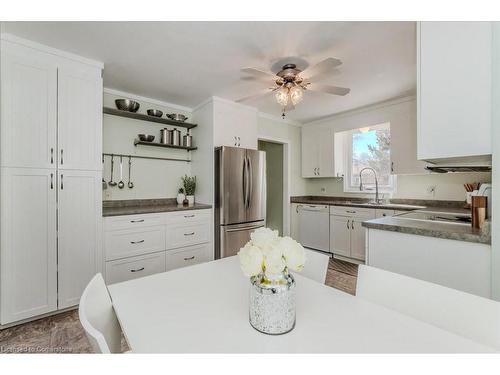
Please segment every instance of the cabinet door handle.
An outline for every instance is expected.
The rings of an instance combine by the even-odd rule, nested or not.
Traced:
[[[145,242],[145,241],[143,238],[142,240],[136,241],[132,241],[129,243],[134,244],[139,244]]]
[[[132,220],[129,222],[133,223],[137,223],[144,222],[144,219],[139,219],[141,220]]]
[[[195,232],[190,232],[192,233],[184,233],[184,236],[190,236],[195,234]]]
[[[237,137],[238,141],[238,147],[241,146],[240,140],[241,140],[239,136]]]
[[[53,173],[51,173],[50,176],[50,188],[52,191],[53,187]]]
[[[317,171],[318,169],[318,175],[320,175],[320,168],[318,166]]]
[[[54,161],[53,157],[53,153],[54,149],[52,147],[50,150],[50,162],[52,165]]]
[[[134,269],[130,270],[130,272],[139,272],[144,270],[146,268],[144,267],[140,267],[142,268]]]
[[[395,172],[394,171],[394,163],[392,160],[391,165],[391,173]]]
[[[354,229],[354,220],[352,220],[351,223],[351,229]]]
[[[60,186],[62,191],[64,189],[63,176],[63,174],[61,174],[61,185]]]
[[[184,218],[191,218],[195,217],[194,213],[193,215],[185,215]]]
[[[190,256],[192,257],[184,258],[184,261],[192,260],[196,257],[194,256]]]
[[[349,229],[349,225],[350,221],[349,219],[347,222],[347,229]]]
[[[61,163],[59,164],[63,165],[64,164],[63,155],[63,149],[61,149]]]

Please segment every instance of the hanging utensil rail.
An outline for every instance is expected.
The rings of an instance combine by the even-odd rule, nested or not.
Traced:
[[[192,161],[188,159],[172,158],[157,157],[147,156],[143,156],[126,154],[108,153],[104,153],[101,155],[106,156],[111,156],[129,158],[129,157],[133,158],[144,159],[158,160],[173,161],[186,162],[190,162]]]

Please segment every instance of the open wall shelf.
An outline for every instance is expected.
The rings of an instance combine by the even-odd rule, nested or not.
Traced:
[[[167,118],[162,118],[139,113],[130,112],[108,107],[103,107],[103,113],[106,114],[138,120],[151,122],[180,127],[189,129],[196,128],[197,124],[188,123],[179,121],[171,120]]]
[[[180,149],[188,151],[196,150],[198,148],[196,147],[192,147],[178,146],[166,144],[159,143],[157,142],[153,142],[141,141],[135,138],[134,143],[135,146],[140,145],[150,146],[175,149]]]

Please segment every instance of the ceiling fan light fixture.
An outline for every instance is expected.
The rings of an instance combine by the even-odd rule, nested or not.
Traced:
[[[289,97],[289,93],[287,88],[285,87],[283,87],[276,91],[275,97],[277,101],[282,107],[286,107],[288,103]]]
[[[303,90],[299,85],[292,87],[289,92],[290,98],[291,101],[294,106],[301,102],[303,98]]]

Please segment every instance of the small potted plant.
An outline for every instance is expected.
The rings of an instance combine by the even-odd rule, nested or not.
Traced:
[[[178,205],[182,205],[185,198],[184,190],[185,189],[181,187],[178,189],[177,200],[176,198],[177,202]]]
[[[185,175],[182,179],[185,195],[186,193],[186,198],[188,201],[189,206],[190,206],[194,205],[195,201],[195,197],[194,196],[196,188],[196,176],[189,176]]]

